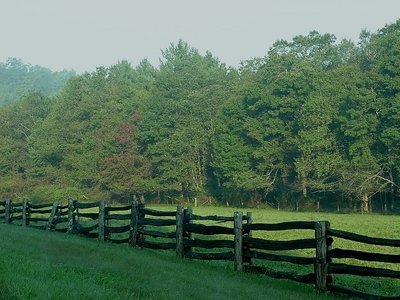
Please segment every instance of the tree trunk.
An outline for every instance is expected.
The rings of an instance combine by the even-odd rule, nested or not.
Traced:
[[[384,205],[384,209],[383,210],[385,215],[389,214],[388,213],[387,204],[387,196],[385,192]]]
[[[361,213],[368,212],[369,212],[369,198],[367,193],[364,193],[362,196],[362,202],[361,209]]]
[[[303,197],[306,198],[307,198],[307,186],[306,181],[303,176],[302,185],[302,189]]]
[[[394,180],[392,172],[390,172],[390,179],[392,183],[391,185],[390,198],[391,198],[390,205],[390,209],[393,213],[394,207],[395,193]]]
[[[303,189],[303,197],[306,198],[307,198],[307,188],[304,184]]]

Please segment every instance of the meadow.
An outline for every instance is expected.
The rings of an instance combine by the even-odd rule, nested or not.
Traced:
[[[397,214],[388,216],[377,214],[340,214],[334,213],[300,212],[279,211],[270,209],[242,209],[222,207],[200,207],[193,209],[197,214],[204,215],[212,214],[225,215],[232,215],[235,210],[251,211],[253,214],[253,222],[258,223],[276,223],[288,221],[329,221],[332,228],[351,232],[372,237],[395,239],[400,239],[400,218]],[[400,295],[400,280],[374,277],[364,277],[349,275],[334,275],[334,283],[374,294],[385,295]],[[399,248],[372,245],[355,242],[338,238],[334,238],[332,248],[338,248],[388,254],[400,254]],[[306,230],[290,230],[286,231],[257,231],[253,233],[253,237],[276,240],[284,240],[308,238],[314,238],[314,231]],[[400,264],[396,264],[373,262],[366,262],[353,259],[336,259],[335,262],[344,263],[355,265],[400,270]],[[311,267],[295,265],[289,263],[275,262],[268,262],[268,266],[273,269],[305,274],[312,271]],[[315,257],[314,250],[295,250],[285,253],[291,255]],[[265,261],[256,261],[255,264],[265,264]]]
[[[43,231],[29,228],[0,224],[0,234],[2,238],[0,252],[0,299],[112,299],[239,299],[344,299],[344,296],[316,292],[313,286],[246,273],[235,273],[231,262],[198,261],[176,258],[174,251],[162,251],[136,248],[108,243],[102,243],[75,235]],[[344,230],[375,237],[400,238],[400,217],[394,216],[292,212],[250,208],[255,223],[273,223],[297,220],[329,220],[332,228]],[[362,288],[378,294],[400,295],[400,283],[395,280],[350,276],[335,276],[334,281],[346,286]],[[278,240],[312,237],[313,232],[304,230],[292,230],[281,232],[255,232],[253,236]],[[398,254],[398,248],[365,245],[335,238],[334,247]],[[196,215],[217,215],[232,216],[235,211],[240,210],[245,212],[248,210],[229,207],[204,207],[193,208]],[[268,263],[268,267],[300,273],[307,273],[306,267],[283,263]],[[173,210],[175,206],[150,206],[155,209],[166,210]],[[312,256],[307,250],[299,251],[295,255]],[[388,267],[392,269],[400,271],[400,266],[393,264]],[[384,263],[368,263],[369,266],[382,266]],[[348,262],[361,264],[355,260],[346,260]]]
[[[276,223],[290,221],[329,221],[331,228],[347,231],[358,234],[372,237],[394,239],[400,240],[400,217],[396,215],[364,214],[344,214],[316,212],[300,212],[280,211],[262,208],[260,209],[254,208],[246,209],[230,207],[220,207],[202,206],[193,208],[194,213],[198,215],[210,215],[233,216],[234,211],[243,211],[244,215],[248,211],[252,212],[254,223]],[[374,277],[365,277],[350,275],[334,275],[333,278],[335,284],[366,292],[373,294],[384,295],[400,295],[400,280]],[[400,248],[371,245],[355,242],[335,237],[332,248],[337,248],[370,252],[388,254],[400,254]],[[314,231],[310,230],[289,230],[285,231],[257,231],[253,232],[253,237],[274,240],[288,240],[310,238],[314,238]],[[262,265],[277,271],[284,271],[304,275],[313,271],[313,267],[282,262],[268,262],[261,260],[254,260],[254,265]],[[334,263],[344,263],[359,266],[364,266],[380,268],[387,268],[400,271],[400,264],[361,261],[356,259],[334,259]],[[274,252],[277,254],[284,254],[305,257],[315,257],[315,249],[305,249],[303,250],[280,251]],[[169,207],[156,206],[153,208],[162,209],[166,209]],[[226,226],[232,226],[229,222]]]

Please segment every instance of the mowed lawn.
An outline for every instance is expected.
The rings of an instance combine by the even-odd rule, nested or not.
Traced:
[[[11,225],[0,224],[0,299],[7,299],[341,299],[337,296],[317,293],[311,285],[303,285],[283,280],[276,280],[263,276],[234,272],[230,266],[211,262],[182,260],[177,258],[172,251],[155,251],[147,249],[130,248],[126,245],[118,245],[107,243],[102,243],[82,237],[63,233],[51,232]]]

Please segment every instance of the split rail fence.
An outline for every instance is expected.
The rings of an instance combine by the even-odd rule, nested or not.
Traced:
[[[400,255],[375,253],[337,248],[333,248],[333,237],[352,241],[386,247],[400,247],[400,240],[375,238],[344,231],[331,229],[328,221],[299,221],[268,224],[264,223],[253,223],[251,211],[245,215],[236,211],[232,217],[218,216],[200,216],[193,213],[192,208],[185,208],[178,206],[176,211],[162,211],[150,209],[137,202],[124,206],[109,206],[103,201],[84,203],[69,199],[67,206],[58,203],[40,204],[33,204],[26,200],[16,203],[10,200],[0,201],[0,217],[5,223],[63,232],[77,233],[103,241],[109,241],[115,243],[126,243],[133,247],[140,247],[156,249],[173,249],[179,257],[194,259],[233,261],[235,270],[262,274],[281,279],[288,279],[303,283],[314,284],[318,290],[337,292],[366,299],[400,299],[400,295],[392,296],[374,295],[335,284],[333,278],[333,274],[339,274],[400,279],[400,271],[387,268],[366,267],[353,264],[337,263],[341,259],[355,259],[361,261],[400,264]],[[287,231],[306,230],[313,233],[311,239],[273,240],[252,237],[254,232]],[[275,262],[285,262],[297,265],[309,265],[313,271],[306,275],[274,270],[261,261]],[[288,255],[286,251],[308,249],[313,255],[306,257]]]

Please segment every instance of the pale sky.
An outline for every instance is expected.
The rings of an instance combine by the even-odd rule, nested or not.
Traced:
[[[97,66],[110,66],[125,58],[134,65],[146,57],[153,65],[158,66],[161,50],[182,39],[203,53],[208,50],[226,64],[237,67],[242,60],[264,56],[275,41],[281,39],[289,40],[298,35],[307,35],[312,29],[324,33],[333,33],[338,39],[349,38],[356,42],[362,29],[374,31],[400,18],[400,0],[229,0],[45,0],[0,0],[0,62],[4,62],[8,57],[19,57],[26,63],[47,67],[53,70],[73,69],[79,72],[86,71],[94,71]]]

